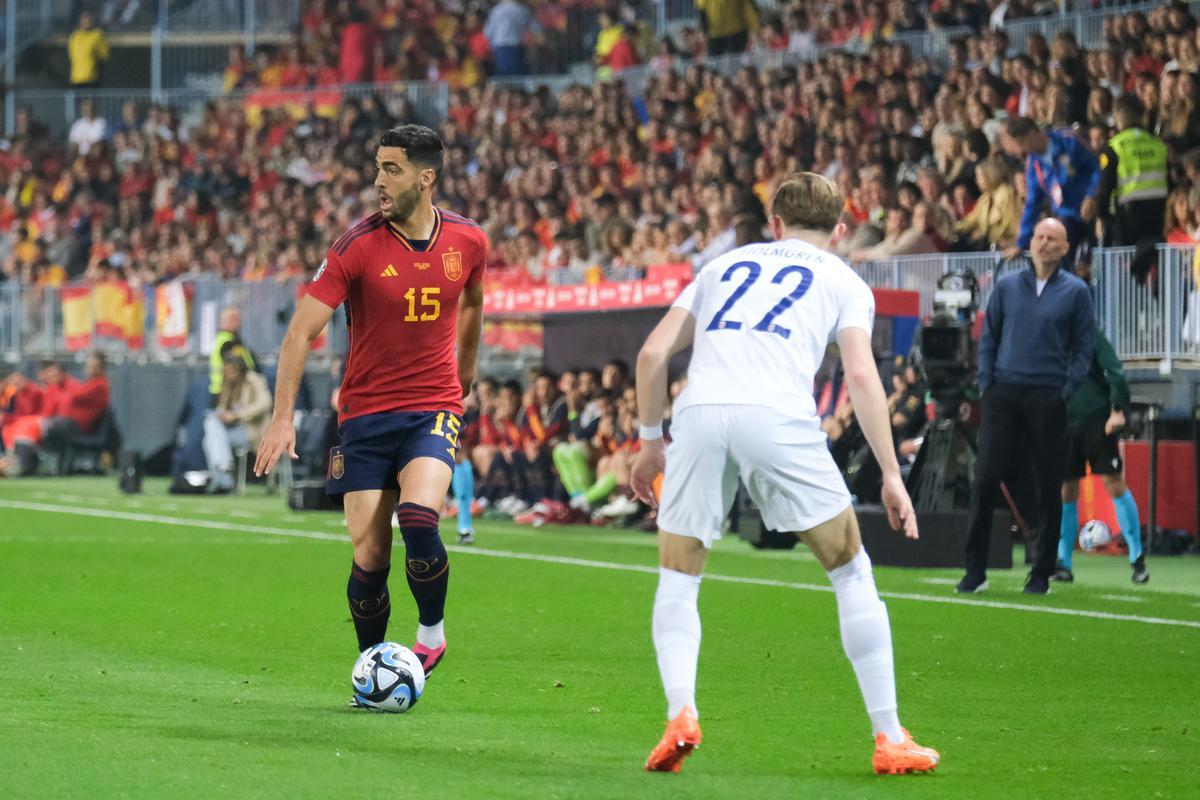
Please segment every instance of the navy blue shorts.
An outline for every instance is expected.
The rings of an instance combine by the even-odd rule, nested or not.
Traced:
[[[462,426],[462,417],[452,412],[423,412],[385,412],[361,416],[346,421],[339,428],[340,444],[330,449],[326,493],[339,504],[344,494],[351,491],[398,489],[397,475],[413,458],[430,457],[440,460],[453,470]]]

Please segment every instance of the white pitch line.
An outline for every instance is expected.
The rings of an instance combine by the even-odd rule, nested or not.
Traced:
[[[138,544],[164,544],[164,538],[150,536],[138,537],[116,536],[111,537],[51,535],[47,536],[26,534],[12,536],[0,533],[0,544],[8,543],[105,544],[115,545]],[[252,545],[287,546],[294,543],[280,538],[251,538],[244,536],[221,538],[173,538],[165,543],[174,544],[201,545]]]
[[[1102,594],[1098,597],[1113,601],[1131,603],[1140,603],[1145,602],[1145,599],[1137,596],[1120,594]]]
[[[232,531],[328,541],[349,542],[349,536],[302,530],[246,525],[233,525],[218,521],[179,518],[139,513],[122,512],[57,506],[19,501],[0,500],[0,507],[4,507],[35,511],[151,523],[163,525],[189,527],[222,531]]]
[[[312,531],[254,525],[233,525],[216,521],[188,519],[155,515],[59,506],[18,501],[0,500],[0,507],[42,512],[115,519],[164,525],[272,535],[315,540],[345,542],[349,536]],[[1200,621],[1134,615],[982,599],[882,591],[878,594],[883,598],[963,606],[970,606],[1066,616],[1200,629]],[[609,562],[578,558],[467,547],[449,546],[448,550],[458,553],[516,560],[558,564],[657,575],[659,571],[657,567]],[[829,585],[784,581],[760,578],[710,574],[703,576],[708,581],[830,593],[834,590]]]

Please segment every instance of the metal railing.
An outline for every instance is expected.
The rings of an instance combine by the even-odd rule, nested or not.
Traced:
[[[1200,291],[1193,277],[1196,248],[1163,246],[1158,249],[1155,270],[1147,285],[1140,285],[1132,278],[1133,248],[1096,249],[1093,266],[1097,321],[1123,360],[1159,362],[1167,367],[1176,362],[1200,363]],[[205,275],[182,280],[190,297],[188,337],[180,346],[166,347],[159,341],[155,290],[150,286],[140,290],[144,317],[141,346],[132,348],[125,338],[92,334],[91,345],[118,354],[136,353],[160,358],[193,357],[206,353],[220,309],[232,305],[254,312],[243,314],[242,338],[253,351],[266,355],[276,352],[296,303],[298,283],[223,281]],[[63,313],[63,288],[0,283],[0,357],[53,355],[68,352]],[[1028,267],[1023,258],[1005,262],[992,252],[899,257],[888,262],[860,264],[855,269],[873,287],[918,291],[922,317],[931,311],[937,279],[947,271],[969,269],[979,279],[979,308],[985,308],[997,277]],[[338,312],[318,353],[330,356],[344,354],[348,341],[344,318]]]
[[[299,23],[301,0],[196,0],[173,10],[171,4],[164,1],[160,3],[160,13],[155,24],[165,30],[175,32],[214,32],[218,31],[269,32],[288,33]]]
[[[1108,332],[1118,355],[1125,360],[1157,362],[1167,370],[1175,361],[1200,362],[1200,294],[1194,276],[1196,249],[1192,247],[1169,247],[1164,245],[1159,248],[1156,270],[1145,285],[1139,285],[1130,277],[1135,253],[1133,248],[1107,251],[1098,266],[1105,280],[1100,284],[1097,302],[1102,327]]]
[[[1040,34],[1048,40],[1061,31],[1071,32],[1081,47],[1091,48],[1104,43],[1104,25],[1107,20],[1135,12],[1146,13],[1165,4],[1160,0],[1151,0],[1125,5],[1106,3],[1099,9],[1065,14],[1006,21],[1003,28],[1009,39],[1010,52],[1023,51],[1031,35]],[[1200,0],[1191,0],[1187,5],[1189,13],[1193,16],[1200,14]]]
[[[97,27],[108,33],[145,32],[156,26],[175,32],[239,32],[250,30],[288,32],[299,22],[301,0],[143,0],[139,3],[81,3],[77,0],[12,0],[21,10],[30,9],[45,15],[48,20],[47,33],[68,34],[77,26],[79,10],[90,5]]]
[[[398,116],[436,127],[445,118],[448,106],[448,87],[443,82],[423,82],[360,84],[297,90],[243,90],[227,93],[208,88],[179,89],[157,93],[150,89],[132,90],[76,90],[60,91],[21,90],[10,93],[10,109],[28,108],[33,116],[45,123],[54,137],[65,138],[73,121],[77,118],[83,101],[92,100],[96,114],[114,126],[120,122],[122,108],[126,102],[134,102],[141,112],[153,105],[176,110],[182,115],[198,113],[208,102],[247,103],[262,107],[283,106],[300,112],[312,105],[320,113],[331,114],[346,100],[373,96]],[[12,133],[13,116],[6,115],[4,135]]]
[[[1132,278],[1135,248],[1105,248],[1094,251],[1092,270],[1097,324],[1104,330],[1121,360],[1157,362],[1168,368],[1174,361],[1200,363],[1200,289],[1194,279],[1196,248],[1159,245],[1153,277],[1144,285]],[[994,252],[899,257],[887,262],[859,264],[854,268],[871,287],[913,290],[919,292],[921,316],[931,313],[937,280],[948,271],[968,269],[976,276],[979,286],[978,307],[985,310],[996,280],[1004,274],[1029,268],[1025,259],[1004,260]]]
[[[17,58],[24,49],[38,41],[50,32],[53,26],[55,5],[61,5],[61,1],[47,0],[36,3],[25,0],[5,0],[1,20],[4,26],[0,41],[0,60],[4,62],[7,79],[11,83]]]
[[[925,255],[900,256],[884,262],[867,262],[855,265],[855,269],[868,285],[874,288],[899,289],[919,292],[921,300],[920,311],[922,318],[932,312],[933,296],[939,278],[944,274],[953,270],[968,269],[976,276],[981,290],[980,304],[984,304],[990,294],[993,275],[1003,262],[998,253],[990,252],[972,253],[937,253]]]

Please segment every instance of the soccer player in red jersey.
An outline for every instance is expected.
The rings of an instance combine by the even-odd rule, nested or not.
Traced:
[[[443,145],[435,132],[423,126],[407,125],[382,132],[376,153],[379,211],[354,225],[332,245],[292,318],[279,353],[274,414],[256,454],[255,473],[269,473],[285,452],[295,460],[294,403],[308,351],[339,305],[345,304],[351,337],[347,366],[338,401],[340,443],[330,451],[327,493],[343,504],[354,553],[347,593],[360,651],[384,641],[391,606],[387,585],[392,549],[391,516],[395,507],[405,547],[407,580],[418,609],[419,623],[413,650],[429,674],[445,653],[443,621],[448,579],[448,557],[438,532],[439,511],[450,484],[462,421],[462,399],[472,386],[482,323],[482,280],[488,253],[487,235],[474,222],[433,205],[432,193],[443,163]]]

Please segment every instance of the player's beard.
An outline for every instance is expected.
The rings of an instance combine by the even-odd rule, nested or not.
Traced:
[[[400,224],[406,222],[413,212],[420,199],[420,187],[415,184],[408,189],[395,196],[387,195],[391,203],[391,207],[382,211],[385,218],[392,222]]]

